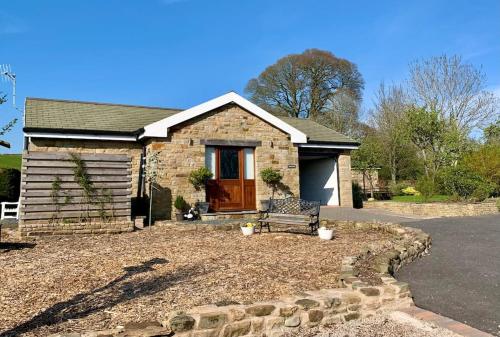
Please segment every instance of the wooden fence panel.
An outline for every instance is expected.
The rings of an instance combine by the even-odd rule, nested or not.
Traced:
[[[105,224],[113,221],[122,223],[131,222],[131,201],[132,181],[131,158],[125,154],[77,154],[92,185],[93,195],[87,198],[84,190],[75,176],[75,170],[77,164],[70,153],[56,152],[36,152],[31,151],[23,153],[20,218],[20,226],[26,225],[32,229],[34,224],[46,224],[56,227],[70,223]]]

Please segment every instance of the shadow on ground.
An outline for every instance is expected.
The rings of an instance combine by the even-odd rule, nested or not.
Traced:
[[[35,247],[36,245],[35,243],[15,242],[0,242],[0,252],[6,252],[14,250],[30,249]]]
[[[192,266],[184,268],[177,268],[174,272],[140,282],[129,281],[128,279],[135,275],[154,271],[154,266],[168,263],[167,259],[159,258],[153,258],[138,265],[124,268],[124,274],[110,282],[104,286],[85,293],[78,294],[66,301],[56,303],[31,319],[9,330],[0,333],[0,337],[12,337],[20,334],[29,332],[40,327],[58,324],[69,320],[80,319],[96,312],[104,310],[125,301],[153,294],[166,289],[182,281],[187,277],[191,277],[194,275],[202,275],[203,269],[196,266]]]

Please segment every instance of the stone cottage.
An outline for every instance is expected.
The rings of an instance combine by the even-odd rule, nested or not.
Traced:
[[[210,212],[250,212],[258,209],[260,200],[269,198],[270,192],[259,176],[260,170],[270,167],[280,170],[287,192],[308,200],[318,200],[324,205],[332,205],[352,207],[350,152],[360,144],[350,138],[310,120],[280,117],[267,112],[234,92],[231,92],[186,110],[114,104],[31,98],[26,98],[24,127],[25,145],[23,164],[23,185],[21,201],[29,199],[35,204],[36,193],[26,193],[37,180],[33,172],[52,175],[56,170],[39,170],[41,166],[56,164],[57,160],[49,161],[42,154],[48,155],[77,153],[83,155],[101,155],[101,157],[89,157],[94,168],[94,175],[99,179],[98,168],[111,169],[98,164],[103,155],[121,155],[129,161],[127,168],[130,180],[129,197],[136,201],[145,198],[148,190],[144,185],[142,167],[145,156],[153,151],[159,153],[164,173],[159,179],[159,189],[154,199],[153,215],[155,219],[169,219],[173,216],[172,205],[176,196],[181,195],[190,203],[203,200],[210,201]],[[188,183],[188,176],[191,171],[204,166],[208,168],[215,174],[206,191],[197,191]],[[36,213],[30,215],[30,223],[37,222]],[[46,185],[51,178],[42,177]],[[62,174],[70,174],[61,168]],[[60,155],[52,158],[67,158]],[[45,158],[42,162],[33,162]],[[110,181],[109,188],[114,188]]]

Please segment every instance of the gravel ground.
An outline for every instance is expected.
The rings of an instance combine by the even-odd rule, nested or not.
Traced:
[[[386,313],[358,320],[350,321],[346,323],[333,325],[326,327],[321,327],[302,330],[289,336],[290,337],[385,337],[462,337],[448,330],[440,328],[430,323],[421,321],[406,314],[397,311],[390,313]]]
[[[38,336],[56,332],[108,328],[131,321],[141,321],[159,318],[167,311],[228,300],[243,302],[271,299],[305,290],[336,287],[342,258],[359,253],[366,244],[379,243],[386,246],[394,239],[387,234],[371,231],[350,231],[338,230],[336,239],[326,242],[307,235],[283,233],[273,233],[243,237],[239,231],[182,232],[162,228],[118,235],[51,237],[43,238],[31,243],[0,243],[0,336],[18,335]]]

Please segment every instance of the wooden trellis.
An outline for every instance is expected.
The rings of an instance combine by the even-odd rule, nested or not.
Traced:
[[[75,154],[84,164],[85,170],[95,192],[90,203],[83,189],[75,177],[74,170],[76,165],[70,153],[52,152],[34,152],[30,151],[23,154],[20,218],[21,224],[68,224],[80,222],[90,223],[115,222],[131,221],[131,197],[132,183],[131,158],[124,154]]]

